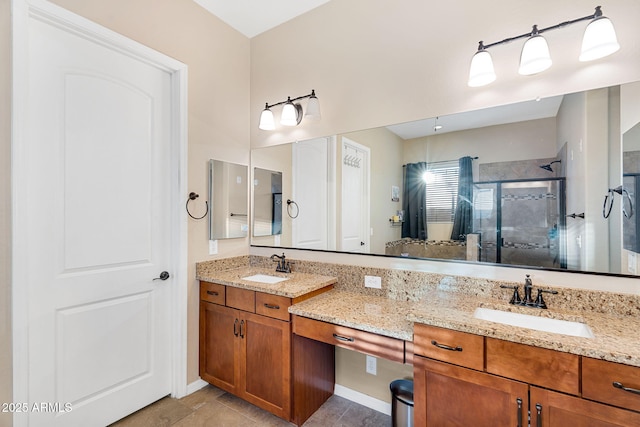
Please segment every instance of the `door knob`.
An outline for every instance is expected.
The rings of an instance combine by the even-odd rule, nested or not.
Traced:
[[[159,277],[153,279],[154,281],[157,280],[167,280],[170,276],[170,274],[166,271],[162,271],[164,272],[161,272]]]

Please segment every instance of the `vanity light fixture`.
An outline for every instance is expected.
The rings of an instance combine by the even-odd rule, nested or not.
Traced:
[[[438,123],[438,118],[440,117],[436,117],[435,120],[433,129],[435,133],[436,132],[444,127]]]
[[[547,42],[541,34],[548,31],[563,28],[570,25],[587,20],[591,21],[586,28],[583,38],[579,61],[589,61],[605,57],[619,50],[620,46],[617,41],[615,30],[611,21],[602,14],[601,6],[596,6],[594,14],[564,22],[540,30],[535,24],[530,32],[485,45],[483,41],[479,42],[478,50],[474,55],[471,62],[468,84],[471,88],[487,85],[495,80],[496,76],[491,55],[486,49],[499,45],[511,42],[520,39],[527,38],[522,50],[518,72],[523,75],[535,74],[545,70],[550,67],[552,63]]]
[[[271,110],[272,107],[283,105],[280,122],[284,126],[294,126],[299,125],[303,117],[303,110],[301,104],[296,102],[302,99],[309,98],[304,116],[308,120],[319,120],[321,116],[319,102],[314,90],[310,94],[293,98],[289,97],[284,101],[272,104],[266,103],[265,107],[261,114],[260,119],[259,128],[263,130],[275,130],[275,125],[274,116]]]

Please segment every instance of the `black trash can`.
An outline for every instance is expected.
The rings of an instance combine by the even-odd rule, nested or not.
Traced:
[[[414,410],[413,380],[399,379],[391,382],[390,387],[392,395],[392,411],[391,415],[392,419],[392,427],[413,427],[413,408]]]

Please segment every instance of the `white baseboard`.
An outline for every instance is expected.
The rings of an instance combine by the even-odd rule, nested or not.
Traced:
[[[352,389],[343,386],[335,383],[334,394],[341,397],[372,409],[387,415],[391,415],[391,404]]]
[[[187,395],[191,394],[199,390],[208,385],[208,383],[201,379],[199,379],[187,385]]]

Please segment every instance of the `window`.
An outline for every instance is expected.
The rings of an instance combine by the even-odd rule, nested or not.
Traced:
[[[427,223],[448,222],[453,222],[454,214],[457,201],[459,169],[459,163],[456,159],[455,161],[440,162],[427,164],[428,171],[425,173],[426,189],[426,197]]]

